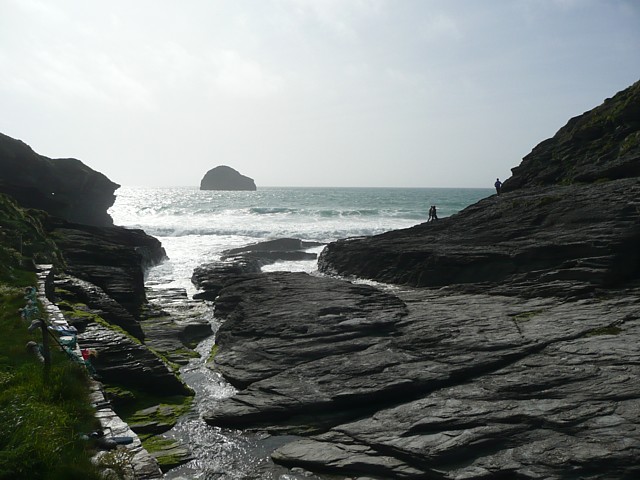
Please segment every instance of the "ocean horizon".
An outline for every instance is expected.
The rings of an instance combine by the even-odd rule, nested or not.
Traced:
[[[143,230],[161,241],[169,259],[148,272],[148,281],[156,285],[185,288],[191,295],[195,290],[190,280],[194,268],[202,264],[218,260],[224,250],[278,238],[294,238],[326,244],[342,238],[376,235],[392,230],[407,228],[427,221],[430,205],[436,205],[439,218],[450,216],[495,192],[491,188],[401,187],[259,187],[254,191],[226,191],[200,190],[198,186],[168,187],[143,187],[121,186],[116,192],[116,201],[109,211],[116,225]],[[265,267],[265,271],[283,270],[314,272],[317,268],[317,261],[280,262]],[[309,250],[318,255],[322,246]]]

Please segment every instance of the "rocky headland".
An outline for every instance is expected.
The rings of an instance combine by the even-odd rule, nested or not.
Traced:
[[[230,167],[224,165],[220,165],[208,171],[201,180],[200,186],[200,190],[242,191],[255,191],[257,188],[253,179],[241,174],[236,170]]]
[[[300,437],[277,449],[271,457],[283,465],[356,478],[524,479],[635,478],[640,474],[640,351],[640,111],[640,82],[572,120],[552,138],[535,147],[505,183],[502,195],[493,195],[448,218],[372,237],[347,239],[327,245],[318,260],[322,276],[299,273],[260,273],[257,265],[197,271],[194,279],[205,292],[211,286],[216,316],[224,320],[217,334],[217,354],[210,365],[239,389],[237,395],[219,402],[204,417],[212,425],[294,434]]]
[[[43,210],[54,216],[76,223],[101,226],[112,226],[113,222],[107,211],[113,204],[115,200],[114,192],[119,186],[104,175],[88,167],[79,160],[70,158],[53,159],[37,154],[25,143],[0,133],[0,192],[11,196],[23,207]]]
[[[178,368],[197,354],[193,349],[198,342],[212,334],[205,304],[189,300],[184,290],[160,290],[145,285],[145,271],[167,258],[159,241],[142,231],[115,226],[106,211],[114,202],[117,185],[76,159],[50,159],[37,154],[22,142],[0,134],[0,235],[3,270],[8,268],[8,279],[13,268],[48,269],[44,289],[47,298],[69,325],[77,330],[76,340],[80,348],[98,353],[91,360],[91,365],[111,408],[124,415],[131,428],[154,446],[155,454],[164,470],[190,459],[188,450],[165,439],[154,443],[153,436],[168,430],[190,406],[193,392],[179,377]]]

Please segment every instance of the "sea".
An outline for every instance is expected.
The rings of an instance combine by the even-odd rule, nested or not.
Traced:
[[[116,225],[141,229],[160,240],[168,256],[166,261],[147,272],[146,284],[152,288],[184,288],[190,297],[197,291],[191,282],[193,268],[220,258],[224,250],[279,238],[293,238],[325,244],[343,238],[375,235],[391,230],[407,228],[427,221],[429,208],[435,204],[439,218],[447,217],[492,194],[494,189],[462,188],[325,188],[261,187],[256,191],[202,191],[197,187],[122,187],[116,191],[117,198],[109,212]],[[205,366],[205,361],[215,341],[215,336],[201,343],[197,348],[202,358],[195,359],[181,369],[182,377],[196,392],[193,411],[180,419],[177,425],[163,436],[179,440],[190,447],[194,460],[165,474],[166,479],[238,480],[243,479],[278,480],[337,480],[345,477],[314,474],[302,469],[286,469],[270,462],[270,453],[279,446],[291,441],[291,437],[216,428],[203,423],[200,415],[220,400],[235,395],[235,390],[218,374]],[[317,274],[317,262],[313,260],[292,262],[280,262],[263,267],[263,271],[300,271]],[[211,306],[202,313],[208,317],[215,332],[219,324]],[[307,250],[319,254],[323,245]]]
[[[197,187],[174,187],[160,188],[138,187],[121,187],[116,193],[116,200],[109,212],[116,225],[141,229],[160,240],[168,255],[168,260],[148,273],[150,282],[169,287],[183,287],[189,292],[195,292],[190,280],[194,267],[218,259],[224,250],[278,238],[296,238],[325,244],[342,238],[375,235],[391,230],[406,228],[427,221],[430,206],[436,205],[438,218],[447,217],[493,193],[492,189],[480,188],[326,188],[262,187],[255,191],[202,191]],[[316,261],[280,262],[266,267],[264,271],[316,271]],[[319,253],[323,247],[318,247],[309,251]]]

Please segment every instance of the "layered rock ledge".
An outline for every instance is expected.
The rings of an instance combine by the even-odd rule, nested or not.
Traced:
[[[640,471],[635,460],[640,453],[640,354],[635,346],[640,338],[640,290],[623,290],[608,298],[561,302],[554,298],[527,299],[494,295],[444,293],[437,290],[397,290],[393,292],[300,273],[248,275],[223,289],[216,303],[216,315],[226,319],[218,334],[219,352],[214,360],[215,368],[240,389],[236,396],[219,402],[204,418],[212,425],[240,428],[260,428],[309,436],[279,448],[272,457],[284,465],[334,473],[368,475],[377,478],[567,478],[603,478],[631,478]]]
[[[341,240],[325,247],[318,264],[323,273],[370,280],[369,285],[307,274],[217,272],[215,312],[224,321],[218,333],[218,351],[212,365],[240,390],[235,396],[219,402],[204,418],[213,425],[293,433],[304,436],[277,449],[271,458],[284,465],[334,474],[372,478],[517,479],[631,479],[640,476],[640,352],[640,148],[640,82],[571,121],[552,138],[538,145],[506,182],[503,194],[489,197],[446,219],[372,237]]]

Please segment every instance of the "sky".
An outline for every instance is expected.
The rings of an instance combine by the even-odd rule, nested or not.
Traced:
[[[0,132],[29,144],[37,153],[52,158],[77,158],[118,184],[130,186],[198,186],[207,170],[225,164],[254,179],[258,186],[420,187],[491,187],[497,176],[504,180],[536,144],[550,137],[571,118],[594,107],[640,79],[640,0],[111,0],[105,3],[82,0],[0,0]]]

